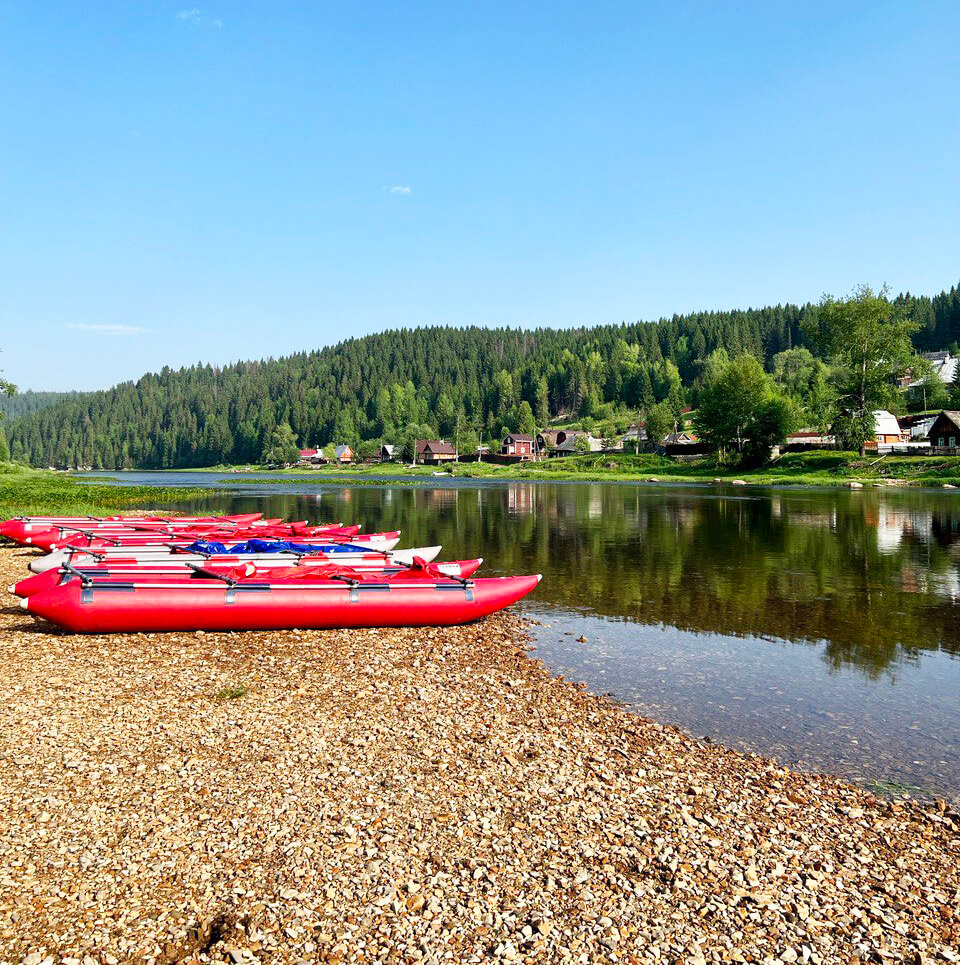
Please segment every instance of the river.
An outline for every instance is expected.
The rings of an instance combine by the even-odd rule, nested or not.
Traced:
[[[523,608],[534,619],[535,655],[553,671],[610,696],[642,714],[734,747],[776,757],[787,765],[842,775],[885,793],[960,797],[960,495],[921,490],[843,490],[610,483],[515,482],[420,478],[361,485],[310,475],[251,485],[251,477],[208,472],[168,473],[127,472],[108,475],[125,484],[216,487],[217,493],[206,500],[175,504],[158,497],[158,505],[190,511],[262,511],[269,516],[363,524],[365,530],[402,529],[404,545],[444,544],[443,559],[485,557],[484,574],[543,572],[544,581]]]

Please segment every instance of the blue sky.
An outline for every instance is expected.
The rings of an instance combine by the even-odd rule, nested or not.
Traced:
[[[576,325],[649,319],[678,312],[809,300],[866,282],[931,294],[960,280],[959,4],[945,3],[367,3],[32,3],[7,0],[0,13],[0,367],[24,388],[100,388],[160,367],[286,354],[393,327],[427,324]]]

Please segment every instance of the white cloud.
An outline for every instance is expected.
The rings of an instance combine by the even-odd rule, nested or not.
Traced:
[[[149,330],[138,326],[132,326],[120,324],[109,324],[69,323],[67,327],[78,330],[101,333],[102,334],[125,336],[139,334]]]
[[[216,18],[210,18],[202,15],[202,11],[198,8],[180,10],[176,15],[176,19],[198,27],[205,26],[220,29],[223,25],[223,20]]]
[[[405,186],[398,185],[392,186],[389,190],[390,194],[409,195],[412,193],[412,188],[409,186]]]

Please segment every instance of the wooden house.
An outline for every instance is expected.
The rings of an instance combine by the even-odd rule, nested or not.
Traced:
[[[558,456],[568,456],[578,453],[577,440],[583,437],[586,441],[586,452],[597,452],[603,448],[602,440],[585,431],[579,430],[568,430],[559,434],[557,446],[549,455]]]
[[[453,445],[443,440],[416,440],[416,462],[431,465],[455,461],[457,457],[456,450]]]
[[[534,448],[534,437],[530,434],[513,433],[506,436],[502,442],[500,452],[501,456],[508,456],[520,461],[529,461],[535,457]]]
[[[960,411],[954,410],[942,410],[934,421],[928,433],[928,438],[932,449],[936,452],[944,454],[960,455]]]
[[[874,439],[867,444],[878,448],[901,444],[905,439],[905,435],[896,417],[887,410],[875,410],[873,414],[874,422]]]
[[[352,449],[349,445],[339,445],[334,447],[334,461],[339,464],[348,464],[354,461],[354,453]]]
[[[379,455],[379,462],[392,462],[396,457],[396,446],[388,444],[384,444],[380,446]]]
[[[300,465],[316,465],[321,464],[324,460],[322,450],[318,449],[303,449],[299,451],[299,456],[298,460]]]

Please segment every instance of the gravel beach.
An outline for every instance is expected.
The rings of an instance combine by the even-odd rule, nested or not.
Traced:
[[[29,963],[216,962],[818,962],[960,962],[960,815],[945,804],[889,803],[835,779],[797,774],[763,758],[734,753],[630,713],[550,674],[530,656],[522,622],[507,613],[464,628],[78,637],[42,626],[5,595],[0,627],[0,961]],[[29,552],[2,549],[0,579],[4,587],[24,575]]]

